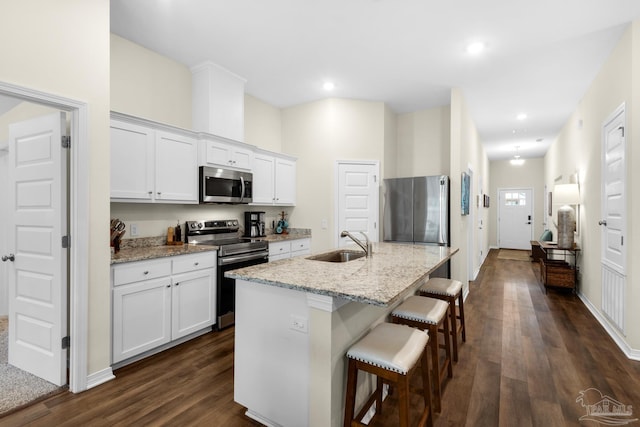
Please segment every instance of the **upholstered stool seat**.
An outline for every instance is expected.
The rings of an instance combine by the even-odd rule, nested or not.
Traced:
[[[449,305],[444,301],[437,299],[419,296],[410,296],[392,312],[392,318],[394,323],[403,324],[424,330],[428,330],[430,339],[432,375],[433,386],[435,392],[434,401],[434,409],[437,413],[441,411],[441,385],[446,370],[448,377],[452,377],[451,349],[448,317]],[[439,348],[445,349],[445,357],[440,367]],[[444,345],[440,346],[438,342],[438,332],[444,333]]]
[[[365,425],[360,421],[375,401],[377,413],[382,411],[382,393],[383,381],[397,386],[399,408],[400,426],[408,426],[409,420],[409,380],[421,360],[423,379],[423,398],[425,407],[419,422],[419,426],[432,426],[430,381],[426,348],[429,338],[428,334],[420,330],[402,325],[383,323],[378,325],[368,334],[349,349],[347,353],[348,361],[347,390],[346,388],[344,427]],[[361,370],[378,376],[376,389],[354,419],[357,381],[357,374]]]
[[[442,278],[431,278],[420,288],[419,293],[424,296],[441,299],[448,302],[450,307],[450,314],[451,324],[450,329],[452,337],[453,351],[453,360],[458,362],[458,335],[461,334],[463,342],[466,342],[466,330],[464,312],[464,303],[462,289],[462,283],[457,280]],[[456,299],[458,302],[458,308],[456,311]]]

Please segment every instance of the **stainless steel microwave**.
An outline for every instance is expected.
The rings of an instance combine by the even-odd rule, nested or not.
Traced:
[[[212,167],[201,166],[199,169],[199,200],[201,204],[210,203],[219,203],[246,204],[252,202],[252,182],[253,178],[251,173]]]

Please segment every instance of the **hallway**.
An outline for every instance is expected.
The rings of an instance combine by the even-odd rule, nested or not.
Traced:
[[[529,262],[497,259],[498,251],[491,251],[476,281],[471,284],[471,292],[465,304],[468,329],[466,342],[460,347],[460,361],[454,365],[454,377],[444,385],[443,411],[434,418],[435,426],[576,426],[593,424],[579,419],[588,412],[577,400],[581,391],[592,388],[634,409],[633,418],[640,418],[640,363],[626,358],[576,296],[551,290],[546,296],[536,277],[536,265]],[[209,334],[117,371],[115,380],[81,394],[63,393],[0,419],[0,426],[80,426],[179,425],[252,426],[257,425],[244,416],[244,409],[233,402],[233,328]],[[382,417],[370,425],[397,426],[397,412],[387,403]],[[415,413],[420,410],[421,400],[413,395]]]

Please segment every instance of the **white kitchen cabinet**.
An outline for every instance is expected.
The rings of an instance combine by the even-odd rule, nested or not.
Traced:
[[[258,151],[254,154],[253,165],[253,205],[295,205],[296,199],[296,162],[294,158],[281,156],[274,153],[269,153]]]
[[[216,251],[209,251],[204,253],[163,258],[159,260],[134,262],[114,265],[112,269],[113,301],[112,315],[113,363],[117,363],[163,346],[169,346],[171,342],[202,330],[214,324],[216,320],[216,288],[215,269]]]
[[[206,139],[200,141],[200,147],[201,151],[199,165],[202,166],[219,166],[247,170],[251,170],[253,162],[253,151],[247,146],[242,145],[215,139],[210,136]]]
[[[196,139],[163,131],[156,131],[155,146],[156,150],[155,161],[155,201],[198,202],[198,181],[197,156],[197,143]]]
[[[171,131],[159,125],[139,119],[130,118],[130,121],[111,118],[111,201],[147,203],[159,202],[166,203],[198,203],[197,140],[185,132]]]
[[[269,242],[269,262],[310,254],[311,242],[311,238],[304,238],[300,239],[297,239],[273,242]]]
[[[192,76],[192,103],[193,129],[200,132],[205,132],[240,142],[244,141],[244,88],[246,80],[212,62],[208,61],[191,68]]]

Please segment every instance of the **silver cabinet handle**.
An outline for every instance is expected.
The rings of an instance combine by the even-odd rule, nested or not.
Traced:
[[[149,271],[144,271],[143,273],[144,275],[148,275],[149,273]]]
[[[199,265],[199,262],[195,262],[194,265],[197,266]]]
[[[2,258],[1,258],[3,262],[9,261],[13,262],[15,261],[15,257],[12,253],[8,255],[9,256],[3,255]]]

